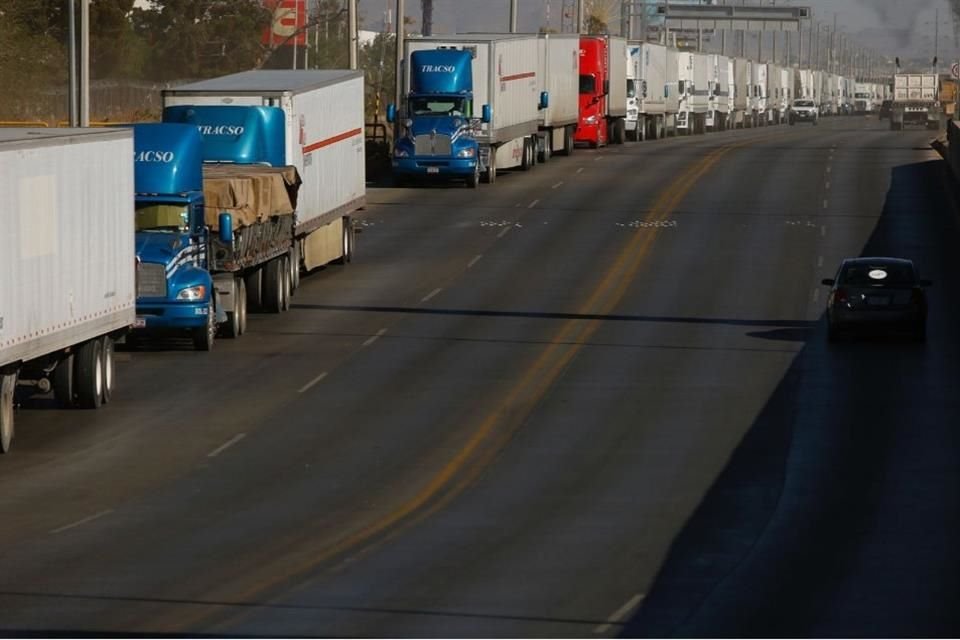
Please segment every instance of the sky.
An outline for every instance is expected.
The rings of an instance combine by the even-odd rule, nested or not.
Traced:
[[[840,30],[852,36],[859,44],[891,57],[896,55],[905,58],[932,58],[934,54],[934,37],[937,9],[939,9],[939,57],[943,60],[957,59],[960,52],[956,45],[955,23],[949,0],[776,0],[776,4],[812,7],[816,22],[832,26],[835,13]],[[435,0],[434,30],[437,34],[443,32],[507,30],[510,0]],[[520,31],[534,31],[546,23],[548,8],[551,16],[550,26],[559,30],[563,0],[519,0]],[[366,28],[379,29],[386,9],[395,9],[397,0],[359,0]],[[405,0],[406,13],[420,23],[420,0]],[[746,0],[747,4],[757,5],[760,0]]]

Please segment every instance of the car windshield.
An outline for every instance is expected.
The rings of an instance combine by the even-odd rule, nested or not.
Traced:
[[[458,116],[471,117],[470,108],[471,102],[464,98],[451,97],[447,98],[440,98],[432,97],[430,98],[414,98],[410,100],[410,114],[418,116]]]
[[[813,101],[803,100],[797,100],[799,101],[795,101],[794,106],[799,107],[814,107],[815,105]]]
[[[162,203],[150,203],[146,204],[137,204],[135,208],[135,227],[137,231],[185,232],[189,230],[189,213],[187,205]]]
[[[839,285],[854,287],[908,287],[913,286],[918,282],[913,267],[908,264],[882,264],[859,264],[847,265],[843,270],[839,279]]]

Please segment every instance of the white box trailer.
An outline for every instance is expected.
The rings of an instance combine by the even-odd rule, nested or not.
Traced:
[[[286,116],[285,145],[286,163],[296,167],[301,177],[294,227],[295,238],[293,262],[301,262],[307,270],[350,256],[353,238],[350,214],[364,206],[366,198],[364,88],[363,72],[347,70],[299,71],[264,70],[243,72],[180,86],[163,92],[163,107],[190,105],[215,106],[268,106],[281,108]]]
[[[13,438],[15,389],[19,386],[43,392],[54,390],[59,406],[96,408],[111,398],[115,379],[113,343],[134,324],[136,302],[134,232],[134,152],[132,132],[127,129],[0,129],[0,354],[0,451],[8,451]]]
[[[755,126],[753,114],[752,61],[736,57],[733,61],[733,126],[741,128]]]
[[[732,67],[730,57],[716,54],[708,54],[708,80],[710,95],[710,103],[707,121],[707,126],[709,130],[720,131],[728,129],[730,125],[732,109]]]
[[[678,116],[680,103],[678,62],[679,52],[676,48],[667,47],[665,51],[665,97],[665,112],[666,135],[677,135]]]
[[[482,123],[476,136],[484,166],[497,170],[522,167],[528,138],[538,133],[541,121],[539,68],[540,40],[537,35],[515,34],[465,34],[427,37],[405,40],[403,96],[409,92],[410,76],[409,61],[413,52],[446,48],[472,51],[473,56],[472,69],[474,105],[490,105],[492,112],[491,123]]]
[[[537,78],[541,92],[548,92],[548,107],[541,111],[539,154],[539,161],[546,162],[552,153],[567,155],[572,151],[574,144],[574,134],[579,118],[579,57],[580,39],[578,34],[539,34],[538,69]]]
[[[667,46],[650,42],[632,42],[628,44],[627,67],[627,95],[633,87],[635,95],[634,99],[627,98],[627,131],[635,131],[640,140],[655,140],[666,136],[668,129],[672,124],[677,112],[678,99],[675,91],[670,91],[671,79],[675,90],[677,81],[677,69],[675,63],[672,68],[668,65]],[[631,109],[635,109],[635,114],[631,114]],[[677,51],[671,51],[675,57]],[[632,117],[635,123],[630,123]]]
[[[770,113],[770,123],[779,124],[785,120],[790,102],[790,97],[793,93],[789,70],[778,65],[770,64],[768,68],[768,90]]]
[[[752,108],[757,120],[758,124],[765,125],[770,122],[770,109],[768,88],[769,66],[767,63],[763,63],[753,62],[752,67]]]
[[[710,105],[710,96],[708,62],[707,54],[692,52],[679,52],[678,57],[678,72],[680,103],[678,117],[678,129],[688,133],[705,133],[707,118]]]

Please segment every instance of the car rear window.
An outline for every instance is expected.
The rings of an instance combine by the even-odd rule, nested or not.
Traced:
[[[844,268],[839,279],[841,285],[856,287],[893,287],[914,286],[917,282],[914,270],[911,265],[897,265],[881,264],[877,265],[860,264],[856,265],[849,265]]]

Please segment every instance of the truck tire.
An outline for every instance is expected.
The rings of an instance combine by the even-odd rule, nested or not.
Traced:
[[[239,278],[237,296],[239,303],[240,335],[245,334],[247,330],[247,320],[248,312],[246,286],[244,278]]]
[[[279,258],[275,258],[267,262],[263,269],[262,294],[263,298],[262,303],[263,310],[268,313],[281,313],[283,306],[283,261]]]
[[[491,148],[490,151],[489,161],[483,176],[483,181],[488,184],[494,184],[496,181],[496,161],[495,159],[496,149]]]
[[[193,329],[192,334],[194,349],[198,351],[208,352],[212,350],[217,332],[216,315],[216,311],[212,299],[208,307],[206,317],[206,322],[204,326]]]
[[[561,155],[568,156],[573,155],[574,149],[574,134],[573,127],[565,127],[564,132],[564,148]]]
[[[17,372],[0,374],[0,453],[6,454],[11,448],[15,430],[14,419],[15,391],[17,383]]]
[[[102,378],[102,404],[106,404],[111,401],[115,380],[115,350],[114,341],[109,336],[105,336],[102,342],[102,365],[103,369]]]
[[[289,255],[280,258],[281,262],[281,271],[283,280],[282,289],[282,311],[287,311],[290,309],[292,301],[292,286],[290,274]]]
[[[96,409],[101,406],[103,397],[103,346],[100,339],[94,339],[83,344],[76,353],[75,368],[75,379],[77,406],[82,409]]]
[[[534,136],[534,140],[537,141],[538,145],[537,161],[542,164],[546,164],[552,157],[552,132],[547,132],[542,138],[539,136]]]
[[[477,189],[479,185],[480,179],[480,175],[479,162],[475,164],[474,171],[467,177],[465,183],[468,188],[473,189]]]
[[[529,171],[532,167],[531,159],[530,138],[523,138],[522,155],[520,167],[521,171]]]
[[[622,118],[618,118],[613,121],[611,129],[611,144],[617,145],[621,145],[625,143],[625,120]]]
[[[68,356],[59,361],[53,372],[52,380],[53,384],[54,396],[56,403],[61,409],[69,409],[75,407],[76,403],[75,390],[75,358],[74,354],[69,354]]]
[[[239,311],[241,303],[239,292],[240,292],[240,284],[244,280],[238,276],[234,281],[233,309],[227,312],[227,321],[221,328],[221,333],[224,338],[231,339],[235,339],[239,337],[241,333],[240,322],[241,320]]]
[[[256,268],[244,276],[245,284],[245,288],[247,296],[247,303],[248,309],[256,310],[260,310],[263,301],[262,286],[263,272],[262,268]]]
[[[352,228],[349,217],[345,217],[343,220],[341,243],[342,256],[333,261],[334,264],[345,265],[352,261],[353,243]]]
[[[300,247],[298,241],[294,241],[290,254],[291,286],[294,292],[299,288],[300,282]]]

